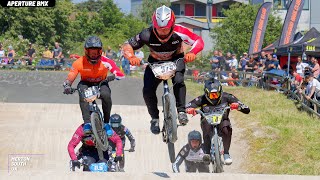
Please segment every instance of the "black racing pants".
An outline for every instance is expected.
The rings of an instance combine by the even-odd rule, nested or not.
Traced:
[[[204,163],[193,162],[187,161],[185,159],[186,172],[188,172],[192,173],[197,171],[197,169],[199,173],[210,173],[209,167],[210,166]]]
[[[80,154],[79,158],[82,158],[85,165],[83,169],[83,171],[90,171],[89,168],[90,165],[94,163],[98,163],[103,162],[107,163],[107,161],[109,158],[108,151],[105,151],[103,152],[104,160],[100,160],[99,158],[98,151],[95,147],[96,146],[82,146],[79,152],[80,152]]]
[[[222,137],[223,144],[224,148],[224,152],[225,154],[229,154],[230,144],[231,144],[232,130],[230,120],[223,120],[219,126],[218,129],[218,135]],[[211,139],[214,133],[214,131],[213,126],[209,125],[207,121],[205,120],[204,119],[201,123],[201,128],[203,132],[204,148],[206,154],[210,154],[211,144]]]
[[[109,123],[110,113],[112,105],[111,95],[111,91],[107,82],[103,82],[100,88],[100,98],[102,101],[102,108],[104,116],[104,121],[105,123]],[[89,103],[84,100],[79,93],[79,102],[82,113],[82,118],[83,116],[84,123],[90,123],[90,114]],[[82,91],[87,88],[93,86],[98,85],[98,83],[93,83],[82,81],[80,81],[77,87]]]
[[[157,79],[154,75],[150,67],[148,65],[147,67],[144,74],[144,79],[143,96],[149,113],[153,119],[158,119],[159,117],[159,111],[157,106],[158,102],[157,96],[156,95],[156,91],[158,86],[162,81],[161,79]],[[186,87],[184,83],[185,64],[184,61],[180,60],[177,63],[177,69],[175,75],[172,79],[172,83],[174,84],[173,89],[176,100],[176,105],[178,113],[179,112],[185,112],[186,96]]]

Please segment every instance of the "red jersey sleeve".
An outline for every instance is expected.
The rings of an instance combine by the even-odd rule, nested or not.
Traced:
[[[113,132],[113,134],[110,138],[109,136],[109,140],[113,142],[115,145],[116,143],[116,154],[117,156],[121,156],[123,153],[123,145],[120,137],[118,137],[120,136],[115,133],[117,132]]]
[[[101,60],[105,67],[109,69],[109,71],[115,75],[118,80],[121,79],[123,79],[125,76],[117,66],[114,61],[110,59],[105,56],[103,56],[102,55]]]
[[[175,25],[174,30],[175,33],[180,36],[183,41],[187,44],[193,47],[191,48],[190,52],[196,54],[203,50],[204,46],[204,43],[202,38],[185,27],[180,25]]]
[[[75,153],[75,147],[79,144],[82,139],[83,135],[83,128],[81,124],[77,129],[73,135],[71,140],[69,141],[68,148],[68,152],[71,159],[72,160],[77,160],[77,157]]]

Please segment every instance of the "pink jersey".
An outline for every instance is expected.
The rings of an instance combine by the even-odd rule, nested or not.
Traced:
[[[71,140],[70,141],[68,145],[68,151],[69,155],[72,160],[77,160],[77,157],[75,153],[75,147],[79,144],[82,139],[84,135],[83,130],[83,125],[80,125],[77,129],[73,135]],[[116,144],[116,154],[117,156],[121,156],[123,153],[123,147],[122,142],[119,136],[118,136],[114,131],[112,136],[107,139],[111,141],[115,144]]]

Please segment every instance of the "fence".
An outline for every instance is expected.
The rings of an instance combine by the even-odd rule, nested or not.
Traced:
[[[0,63],[0,68],[5,69],[18,69],[37,70],[61,70],[68,69],[71,67],[74,60],[75,59],[65,58],[36,58],[32,59],[32,65],[29,64],[29,57],[21,56],[23,57],[14,57],[15,62],[12,64]]]
[[[210,73],[214,75],[215,79],[218,79],[221,83],[225,83],[234,82],[234,84],[241,86],[254,86],[266,90],[275,90],[287,96],[288,98],[296,101],[296,105],[299,109],[303,109],[312,115],[316,116],[320,118],[320,103],[315,99],[307,99],[304,92],[300,94],[291,87],[292,80],[286,76],[281,76],[273,74],[262,72],[264,73],[260,73],[240,72],[235,72],[239,74],[239,79],[229,79],[224,75],[231,73],[236,73],[232,71],[214,71],[199,73],[194,73],[194,69],[193,72],[186,72],[186,79],[190,79],[195,82],[202,82],[206,79],[205,74]]]

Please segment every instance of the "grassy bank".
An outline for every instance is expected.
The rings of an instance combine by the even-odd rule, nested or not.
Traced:
[[[251,112],[248,116],[239,112],[233,112],[236,121],[242,122],[241,125],[246,131],[243,137],[247,139],[249,144],[249,151],[244,168],[250,173],[277,174],[320,175],[320,120],[312,118],[305,113],[297,110],[293,101],[288,100],[281,94],[271,91],[264,91],[254,88],[234,87],[224,87],[224,91],[232,93],[251,108]],[[203,85],[187,82],[188,93],[193,96],[200,95],[203,91]]]

